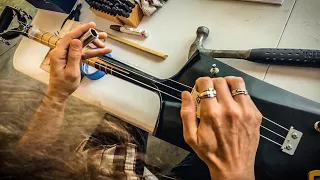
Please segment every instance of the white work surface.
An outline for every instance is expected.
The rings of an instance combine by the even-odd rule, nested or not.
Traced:
[[[167,78],[173,75],[186,63],[189,49],[195,38],[197,27],[204,25],[210,29],[210,34],[205,43],[205,47],[217,49],[243,49],[265,47],[280,47],[311,48],[320,49],[320,28],[319,13],[320,1],[316,0],[305,1],[301,0],[286,0],[282,6],[278,6],[246,2],[227,1],[191,0],[169,0],[163,8],[151,17],[145,17],[139,27],[150,31],[151,36],[145,39],[111,31],[109,27],[110,23],[94,15],[84,7],[81,21],[95,21],[100,29],[169,55],[167,59],[163,60],[127,46],[111,40],[106,41],[107,46],[113,48],[113,57],[147,73],[160,78]],[[92,81],[85,78],[74,95],[79,98],[103,108],[109,112],[129,122],[150,132],[154,132],[160,108],[160,100],[157,94],[107,74],[103,79]],[[272,66],[240,60],[228,59],[220,59],[224,62],[253,76],[271,83],[298,94],[320,102],[320,93],[315,93],[320,91],[319,70],[310,68],[298,68],[279,66]],[[14,56],[14,68],[42,82],[48,83],[49,75],[39,67],[49,49],[42,45],[24,37]],[[32,24],[46,31],[53,32],[59,30],[66,15],[47,11],[40,9]]]

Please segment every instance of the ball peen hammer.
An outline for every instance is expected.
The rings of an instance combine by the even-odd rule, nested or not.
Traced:
[[[269,64],[288,65],[294,66],[309,67],[320,67],[320,50],[302,49],[290,49],[268,48],[263,48],[244,50],[219,50],[207,49],[203,47],[204,40],[209,36],[209,30],[206,26],[202,26],[197,29],[197,36],[194,42],[191,46],[189,52],[188,58],[190,59],[193,54],[199,49],[199,52],[215,58],[227,58],[242,59],[247,60],[253,62]]]

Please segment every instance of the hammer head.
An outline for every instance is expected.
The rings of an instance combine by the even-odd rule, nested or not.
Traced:
[[[197,50],[199,50],[203,49],[203,41],[208,37],[209,33],[210,32],[208,28],[204,26],[200,26],[202,27],[198,27],[197,32],[196,31],[197,36],[195,40],[191,46],[189,50],[188,60],[189,59],[190,59]]]

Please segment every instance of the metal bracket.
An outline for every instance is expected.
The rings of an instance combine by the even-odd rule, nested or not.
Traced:
[[[303,133],[297,130],[296,130],[292,127],[290,127],[289,131],[283,143],[281,148],[283,152],[284,152],[290,155],[294,155],[295,151],[297,148],[301,138],[302,138]]]

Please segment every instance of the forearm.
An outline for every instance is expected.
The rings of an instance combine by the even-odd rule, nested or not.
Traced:
[[[54,143],[61,129],[63,123],[64,113],[65,106],[67,98],[61,98],[56,94],[49,91],[44,98],[40,106],[37,110],[31,122],[30,123],[27,131],[20,141],[19,146],[29,146],[33,147],[36,145],[37,148],[41,147],[45,148],[46,146]]]

